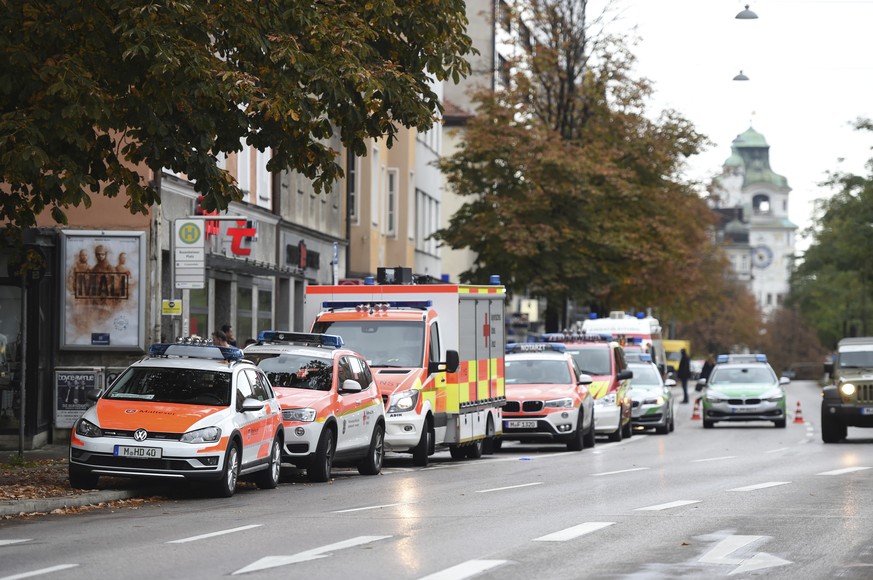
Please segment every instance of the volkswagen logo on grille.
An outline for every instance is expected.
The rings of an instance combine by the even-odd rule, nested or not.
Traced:
[[[136,441],[141,442],[146,440],[148,436],[148,432],[144,429],[140,428],[134,432],[133,437]]]

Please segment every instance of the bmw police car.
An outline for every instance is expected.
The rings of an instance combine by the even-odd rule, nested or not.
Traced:
[[[333,463],[355,465],[363,475],[375,475],[381,472],[384,454],[385,412],[383,403],[366,360],[359,354],[343,347],[342,337],[333,335],[266,330],[259,337],[259,342],[244,349],[246,358],[255,362],[266,373],[277,392],[286,433],[282,461],[306,469],[309,481],[322,482],[329,480]]]
[[[284,438],[279,405],[265,373],[243,357],[242,351],[234,347],[219,347],[197,339],[181,343],[152,345],[148,355],[125,370],[73,426],[70,443],[69,478],[73,488],[94,488],[100,476],[163,478],[167,480],[198,480],[206,482],[215,496],[230,497],[234,493],[238,477],[252,478],[260,488],[275,488],[279,481],[281,450]]]
[[[786,395],[784,386],[791,381],[786,377],[778,378],[768,363],[765,354],[752,355],[719,355],[708,379],[700,379],[698,385],[704,387],[702,399],[702,416],[704,428],[712,428],[718,421],[772,421],[777,428],[784,428],[786,424]]]
[[[507,354],[505,358],[505,390],[507,402],[503,409],[503,435],[494,442],[498,448],[503,440],[519,440],[523,442],[546,440],[565,442],[569,450],[576,451],[595,445],[593,398],[586,387],[591,383],[591,377],[580,373],[573,360],[565,351],[564,344],[548,343],[520,343],[507,345]]]

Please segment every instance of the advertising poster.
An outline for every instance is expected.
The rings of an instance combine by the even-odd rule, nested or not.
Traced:
[[[141,232],[64,231],[62,238],[62,255],[64,268],[61,311],[63,315],[60,348],[74,350],[101,349],[144,351],[145,286],[145,234]]]
[[[87,399],[86,394],[90,392],[96,393],[99,389],[98,376],[101,371],[95,369],[91,370],[56,370],[54,387],[55,397],[54,423],[56,428],[72,428],[75,422],[94,402]]]

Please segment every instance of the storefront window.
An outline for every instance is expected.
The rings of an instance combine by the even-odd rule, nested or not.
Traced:
[[[208,294],[206,288],[202,289],[193,289],[189,291],[190,329],[190,334],[209,338],[211,335],[211,330],[207,327],[208,311],[207,298]]]
[[[0,286],[0,431],[15,429],[19,428],[20,406],[19,392],[20,386],[20,361],[18,357],[18,350],[20,330],[21,300],[21,291],[19,286]]]
[[[269,290],[264,288],[259,288],[258,292],[257,331],[267,330],[272,329],[272,297],[273,293]]]
[[[254,337],[253,328],[253,289],[238,286],[237,301],[237,312],[235,334],[239,344],[243,344],[246,339],[250,337]]]

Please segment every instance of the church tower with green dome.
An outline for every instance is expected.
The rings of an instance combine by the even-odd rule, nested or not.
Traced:
[[[793,263],[796,226],[788,218],[790,188],[786,178],[774,172],[770,166],[769,146],[763,136],[751,127],[734,139],[731,146],[731,155],[724,163],[721,174],[713,180],[710,198],[711,207],[721,216],[718,238],[726,252],[739,279],[745,281],[754,295],[762,312],[766,315],[782,304],[789,288],[789,278]]]

